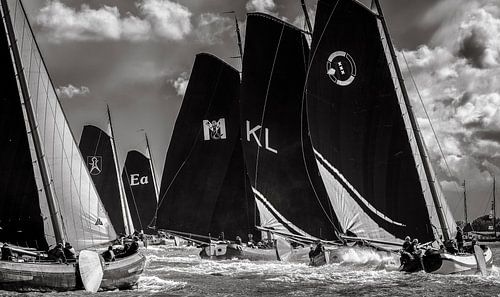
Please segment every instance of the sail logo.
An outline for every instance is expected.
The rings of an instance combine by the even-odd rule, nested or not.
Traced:
[[[147,175],[143,176],[140,176],[140,174],[131,174],[130,177],[129,182],[130,180],[130,186],[145,185],[149,183]]]
[[[252,136],[259,147],[262,147],[261,141],[259,140],[260,136],[259,134],[259,138],[256,133],[256,132],[263,128],[260,124],[252,128],[250,128],[250,121],[246,120],[246,139],[249,143],[251,138],[250,136]],[[264,128],[264,145],[265,149],[275,154],[279,153],[278,152],[277,149],[271,148],[269,140],[270,132],[268,128]]]
[[[87,163],[89,167],[89,171],[91,175],[99,175],[102,171],[102,156],[87,156]]]
[[[226,131],[225,120],[226,119],[222,118],[217,121],[213,120],[211,121],[207,120],[203,120],[204,141],[205,140],[213,140],[226,139]]]
[[[354,80],[356,76],[356,66],[352,57],[347,53],[343,51],[335,51],[328,57],[327,64],[327,74],[332,81],[336,84],[340,86],[347,86],[351,84]]]

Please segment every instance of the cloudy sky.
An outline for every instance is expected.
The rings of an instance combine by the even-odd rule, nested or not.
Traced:
[[[240,70],[240,61],[232,57],[238,55],[232,16],[226,11],[234,11],[244,31],[245,13],[251,11],[267,11],[300,27],[304,26],[299,0],[48,0],[24,1],[44,57],[75,135],[79,138],[84,124],[94,124],[104,128],[106,121],[105,105],[110,104],[122,163],[129,149],[144,149],[144,131],[148,132],[158,173],[161,173],[174,123],[190,73],[195,54],[199,52],[211,52]],[[493,0],[381,0],[413,103],[440,181],[446,192],[450,206],[458,220],[463,218],[462,181],[467,180],[470,218],[488,213],[491,199],[492,175],[500,176],[500,1]],[[445,159],[440,157],[440,150],[421,104],[418,93],[423,101],[439,140]],[[313,17],[316,0],[306,0]]]

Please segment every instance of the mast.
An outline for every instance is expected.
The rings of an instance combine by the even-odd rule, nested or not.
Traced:
[[[301,5],[304,15],[308,30],[311,35],[313,30],[312,28],[312,25],[310,19],[305,2],[305,0],[301,0]]]
[[[147,150],[149,157],[150,170],[151,170],[154,188],[156,196],[156,200],[158,201],[159,197],[159,190],[156,179],[156,175],[152,158],[151,149],[150,151],[149,141],[147,135],[147,133],[145,133],[145,137]]]
[[[493,180],[493,199],[492,203],[493,217],[493,231],[495,238],[496,236],[496,200],[496,179],[494,175]]]
[[[466,183],[464,179],[463,185],[464,193],[463,191],[464,201],[464,211],[465,225],[467,225],[468,221],[467,212],[467,208],[466,191]]]
[[[450,239],[449,232],[437,191],[435,181],[432,174],[430,161],[427,155],[426,149],[418,125],[415,115],[414,115],[406,88],[397,59],[389,32],[381,7],[379,0],[375,0],[375,4],[377,8],[378,15],[381,22],[388,46],[403,96],[404,102],[408,111],[408,114],[412,130],[413,130],[420,157],[421,157],[427,180],[431,193],[443,234],[443,239],[446,241]]]
[[[132,234],[132,225],[127,205],[124,189],[123,181],[122,181],[119,168],[118,157],[115,140],[110,111],[108,104],[107,107],[107,112],[110,131],[111,143],[112,151],[114,160],[117,179],[119,189],[120,199],[122,209],[122,213],[124,224],[126,234]]]
[[[52,225],[56,242],[63,242],[63,228],[57,209],[57,204],[53,190],[51,179],[48,172],[48,167],[45,160],[39,133],[30,96],[23,69],[21,58],[20,56],[7,2],[6,0],[1,0],[3,15],[8,37],[15,66],[15,70],[17,73],[21,94],[22,95],[34,145],[37,160],[39,168],[51,218]],[[26,14],[24,7],[21,2],[20,3],[23,13]]]
[[[236,15],[234,17],[235,22],[236,30],[238,45],[238,46],[240,57],[241,62],[243,58],[243,52],[241,39],[241,35],[239,27],[239,24]]]

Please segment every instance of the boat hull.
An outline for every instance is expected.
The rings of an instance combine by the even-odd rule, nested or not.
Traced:
[[[462,274],[475,273],[478,271],[477,262],[474,254],[458,254],[456,255],[444,252],[434,252],[432,253],[428,253],[423,257],[422,261],[425,271],[429,273],[440,274],[453,274],[458,273]],[[402,271],[409,272],[414,272],[422,270],[422,266],[412,263],[403,264]],[[493,262],[493,255],[491,249],[488,247],[483,248],[486,265],[491,267]]]
[[[84,289],[79,275],[77,263],[64,264],[60,264],[52,262],[24,262],[0,261],[0,289],[4,290],[24,292],[29,291],[67,291]],[[141,253],[137,253],[126,258],[120,259],[114,262],[104,264],[104,274],[99,290],[126,289],[131,288],[136,285],[140,275],[143,271],[145,263],[145,258]]]
[[[202,259],[221,260],[240,259],[244,259],[252,261],[274,261],[279,260],[275,249],[264,249],[252,248],[235,244],[212,244],[209,246],[203,247],[199,254]]]

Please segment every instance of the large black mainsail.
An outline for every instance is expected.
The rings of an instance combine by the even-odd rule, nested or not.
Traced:
[[[205,236],[211,235],[216,236],[221,232],[225,233],[226,238],[233,238],[238,235],[243,238],[254,230],[255,202],[248,187],[240,141],[238,99],[240,78],[238,71],[214,56],[202,53],[197,55],[183,102],[177,118],[167,155],[161,185],[156,224],[157,228],[190,233]]]
[[[356,1],[350,0],[320,0],[317,8],[305,94],[310,132],[318,167],[344,232],[350,231],[359,236],[390,240],[403,239],[407,234],[426,242],[437,238],[453,226],[452,218],[441,193],[435,200],[431,195],[430,186],[440,187],[437,182],[429,183],[432,178],[423,170],[421,154],[415,140],[416,128],[412,126],[408,113],[412,112],[405,103],[394,63],[398,63],[391,54],[381,17]],[[446,222],[438,219],[437,207],[449,218]],[[440,206],[435,205],[436,199],[441,201]]]
[[[42,249],[59,241],[69,241],[78,250],[109,242],[116,238],[116,234],[103,207],[75,141],[48,73],[22,4],[20,0],[1,0],[0,49],[2,87],[0,89],[0,135],[0,176],[0,241],[35,247]]]
[[[306,39],[301,30],[274,17],[260,13],[250,13],[247,18],[245,50],[243,61],[240,112],[241,110],[243,146],[248,173],[259,210],[262,226],[301,235],[319,237],[325,239],[334,239],[337,220],[314,163],[314,157],[309,139],[302,99],[302,93],[305,80],[309,50]]]
[[[125,165],[123,170],[122,177],[128,204],[134,226],[145,233],[151,233],[155,230],[148,228],[152,221],[156,211],[157,201],[157,193],[155,179],[150,163],[150,159],[138,151],[134,150],[128,153],[125,161]]]
[[[117,233],[125,235],[130,233],[126,227],[126,211],[123,206],[118,179],[111,137],[105,132],[96,126],[90,125],[85,125],[80,140],[79,147],[98,192],[114,227]]]

